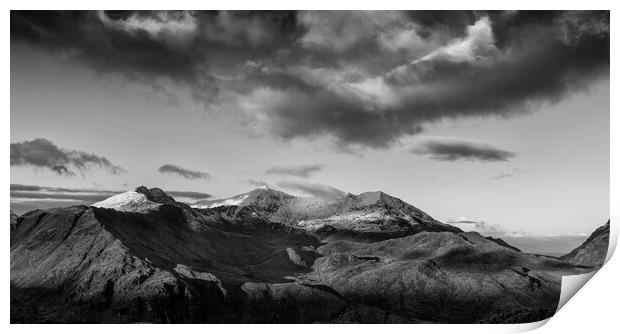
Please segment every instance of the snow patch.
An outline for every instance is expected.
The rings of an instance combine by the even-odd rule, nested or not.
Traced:
[[[360,212],[350,212],[338,215],[334,215],[329,217],[312,219],[301,220],[297,223],[299,227],[307,230],[314,231],[318,230],[326,225],[337,226],[347,226],[358,225],[357,229],[372,229],[374,226],[364,226],[365,223],[371,223],[379,221],[384,221],[393,218],[391,215],[387,215],[381,212],[373,211],[362,211]]]
[[[243,203],[244,200],[248,198],[249,194],[245,194],[247,195],[238,196],[215,202],[209,205],[208,208],[213,208],[223,206],[238,206]]]
[[[160,204],[148,200],[144,194],[133,191],[129,191],[110,197],[104,200],[90,205],[95,207],[113,209],[118,211],[135,212],[142,212],[157,208]]]

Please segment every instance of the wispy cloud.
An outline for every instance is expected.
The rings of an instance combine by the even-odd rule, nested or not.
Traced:
[[[316,183],[298,182],[288,181],[278,182],[278,186],[285,189],[301,192],[308,195],[325,199],[332,199],[341,197],[347,194],[343,191],[330,186],[325,185]]]
[[[194,202],[198,200],[202,200],[207,199],[212,197],[212,195],[206,193],[190,191],[165,191],[168,195],[172,196],[177,201],[190,203]]]
[[[176,165],[170,164],[166,164],[161,166],[158,170],[159,172],[164,173],[172,174],[188,179],[211,179],[211,175],[205,172],[199,171],[190,170]]]
[[[446,222],[457,227],[466,232],[477,232],[481,234],[486,236],[499,237],[503,237],[509,235],[523,235],[523,232],[508,232],[502,228],[502,226],[495,224],[491,224],[483,221],[479,221],[469,220],[463,217],[464,218],[449,220]]]
[[[90,201],[94,202],[99,201],[124,191],[119,190],[81,189],[70,188],[48,187],[42,186],[15,184],[10,184],[10,190],[11,198],[15,197],[37,199],[63,199],[86,202]],[[205,199],[213,196],[207,193],[192,191],[166,191],[166,193],[174,197],[185,197],[193,199]]]
[[[91,153],[75,150],[60,148],[50,141],[42,138],[38,138],[31,141],[26,141],[10,144],[10,162],[11,166],[31,166],[50,170],[60,175],[69,176],[76,176],[74,170],[78,170],[82,172],[93,167],[98,167],[112,174],[121,174],[126,172],[123,168],[110,162],[107,158]]]
[[[457,160],[490,162],[507,161],[515,157],[516,153],[493,147],[489,144],[480,141],[460,138],[440,137],[437,137],[419,141],[415,146],[409,149],[413,154],[429,156],[431,159],[443,161],[457,161]]]
[[[490,178],[493,180],[499,180],[514,177],[522,173],[523,172],[521,169],[514,167],[509,171],[501,172]]]
[[[260,180],[251,179],[247,179],[246,182],[247,183],[250,185],[257,187],[261,187],[265,186],[268,187],[270,186],[267,182]]]
[[[91,189],[75,189],[16,184],[10,184],[10,205],[12,210],[19,214],[36,209],[44,209],[76,205],[88,205],[105,199],[118,193],[120,191],[115,191]]]
[[[71,205],[89,205],[115,195],[123,191],[119,190],[83,189],[68,188],[50,187],[32,185],[10,184],[10,193],[11,207],[16,212],[22,212],[39,208],[50,208]],[[213,197],[209,194],[200,192],[188,191],[167,191],[165,192],[179,201],[188,203]]]
[[[286,176],[293,176],[303,178],[307,178],[316,173],[323,170],[324,166],[321,164],[307,164],[309,165],[287,166],[276,166],[269,169],[264,173],[266,174]]]

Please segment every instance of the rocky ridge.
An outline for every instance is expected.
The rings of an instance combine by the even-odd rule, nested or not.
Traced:
[[[561,257],[561,259],[575,265],[593,267],[599,267],[604,264],[609,245],[610,229],[610,220],[608,222],[594,231],[583,244],[582,244],[567,254]]]

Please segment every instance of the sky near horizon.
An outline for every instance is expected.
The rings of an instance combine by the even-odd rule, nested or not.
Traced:
[[[196,192],[224,198],[265,184],[295,195],[337,196],[341,192],[357,193],[380,190],[406,201],[441,221],[460,220],[484,221],[508,231],[539,235],[588,234],[609,219],[609,13],[576,12],[547,14],[517,13],[452,12],[450,17],[429,13],[359,12],[244,13],[87,13],[41,17],[31,13],[11,12],[11,184],[30,186],[121,191],[143,185],[181,192]]]

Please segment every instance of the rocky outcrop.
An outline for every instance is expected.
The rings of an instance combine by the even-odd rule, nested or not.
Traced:
[[[609,245],[610,225],[610,220],[605,225],[601,226],[592,233],[585,242],[567,254],[561,257],[561,259],[575,265],[591,267],[599,267],[603,265],[606,257]]]
[[[17,228],[19,218],[11,209],[10,214],[10,226],[11,230]]]
[[[158,188],[148,188],[144,186],[140,186],[135,189],[135,192],[144,194],[147,198],[150,201],[161,204],[169,204],[176,203],[175,199],[165,193],[162,189]]]

